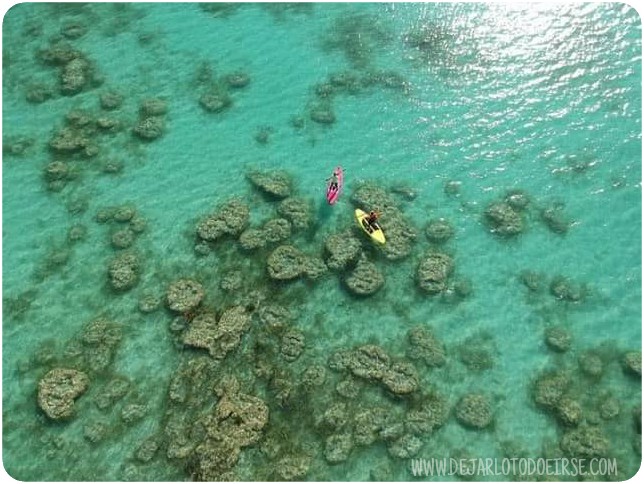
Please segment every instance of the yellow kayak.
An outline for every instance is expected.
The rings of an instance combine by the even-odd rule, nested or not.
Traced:
[[[355,209],[355,216],[358,223],[364,232],[369,235],[371,239],[381,244],[385,244],[385,237],[383,232],[379,225],[375,229],[367,223],[368,214],[360,209]]]

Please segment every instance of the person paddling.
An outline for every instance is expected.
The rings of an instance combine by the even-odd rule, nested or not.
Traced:
[[[339,181],[335,171],[334,171],[331,177],[328,178],[327,181],[329,184],[329,188],[333,190],[337,190]]]
[[[343,182],[343,169],[339,166],[333,170],[331,177],[327,178],[327,192],[326,194],[327,202],[332,205],[336,203],[339,197],[342,190]]]
[[[379,230],[380,228],[378,224],[379,212],[375,211],[371,210],[373,211],[370,211],[368,216],[366,219],[366,221],[373,231],[374,230]]]

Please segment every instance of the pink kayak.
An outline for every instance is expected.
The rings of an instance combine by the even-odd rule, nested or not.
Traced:
[[[336,203],[342,190],[343,184],[343,169],[339,166],[335,168],[333,173],[337,179],[337,187],[332,183],[333,177],[330,178],[328,182],[327,187],[326,197],[329,204],[332,205]]]

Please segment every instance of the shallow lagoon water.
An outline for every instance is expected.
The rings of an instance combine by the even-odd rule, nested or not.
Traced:
[[[270,415],[256,442],[242,449],[237,464],[216,474],[228,479],[285,479],[280,470],[304,455],[304,480],[410,480],[409,458],[394,455],[392,439],[379,438],[369,446],[354,445],[346,461],[329,463],[328,439],[356,431],[330,427],[324,413],[335,404],[346,404],[349,422],[361,410],[382,407],[400,419],[433,391],[443,396],[449,410],[441,427],[419,434],[414,457],[566,455],[562,439],[575,429],[556,416],[556,410],[533,402],[535,382],[545,369],[566,369],[572,382],[568,396],[583,406],[582,428],[598,428],[609,444],[598,454],[617,458],[620,481],[636,473],[640,460],[633,408],[640,408],[641,382],[622,367],[625,352],[641,350],[641,25],[637,12],[622,4],[547,5],[381,4],[240,5],[216,10],[193,4],[91,4],[80,6],[21,4],[8,11],[3,26],[3,146],[23,137],[32,142],[21,155],[3,150],[3,464],[12,477],[23,480],[177,480],[200,476],[198,451],[178,459],[167,457],[176,439],[168,429],[173,418],[201,421],[222,401],[212,390],[223,375],[236,375],[243,393],[263,400]],[[251,227],[274,217],[276,204],[245,179],[250,170],[285,170],[293,180],[293,192],[309,200],[313,223],[292,237],[293,245],[321,258],[326,237],[353,227],[354,193],[365,183],[383,188],[417,234],[409,255],[393,262],[356,232],[364,252],[384,276],[385,284],[374,296],[359,298],[346,291],[343,274],[331,271],[319,279],[276,283],[267,277],[266,260],[272,249],[244,253],[234,237],[216,242],[206,257],[195,253],[195,226],[233,195],[249,204]],[[211,359],[206,351],[182,345],[182,333],[169,330],[177,316],[163,306],[143,314],[138,303],[148,293],[162,302],[169,284],[183,277],[198,279],[207,293],[200,310],[221,312],[239,298],[261,297],[250,328],[204,384],[204,394],[187,410],[171,400],[171,383],[182,363]],[[419,385],[412,395],[394,396],[373,379],[354,377],[359,396],[347,399],[336,388],[348,375],[328,368],[332,353],[374,343],[396,360],[409,360],[408,330],[419,325],[429,329],[445,348],[446,364],[432,369],[414,360]],[[52,161],[66,158],[48,145],[74,108],[121,120],[123,129],[95,136],[100,151],[95,157],[68,156],[78,175],[56,191],[49,188],[43,170]],[[108,283],[108,265],[117,252],[109,237],[120,225],[95,222],[100,209],[127,204],[147,223],[134,245],[142,261],[139,282],[126,292],[115,292]],[[51,368],[71,366],[90,373],[89,390],[77,399],[73,419],[54,423],[37,407],[37,383]],[[52,46],[71,21],[87,29],[79,38],[62,39],[90,60],[99,76],[72,96],[58,93],[61,67],[43,64],[37,53]],[[120,327],[121,338],[106,369],[92,372],[64,351],[88,323],[105,317]],[[293,363],[279,355],[279,338],[258,319],[263,295],[294,313],[288,325],[304,334],[305,350]],[[522,233],[511,238],[492,234],[484,214],[490,203],[502,200],[510,190],[521,190],[529,199]],[[431,249],[451,254],[456,268],[444,293],[430,296],[416,288],[415,273],[421,258]],[[335,123],[317,124],[309,114],[319,99],[316,86],[346,71],[362,79],[389,78],[330,96]],[[251,77],[248,86],[230,91],[233,106],[221,113],[206,112],[198,97],[221,77],[239,70]],[[165,134],[149,143],[132,134],[142,101],[158,97],[167,103]],[[465,427],[455,418],[458,401],[470,393],[484,393],[492,403],[493,423],[481,431]],[[336,206],[324,202],[324,180],[338,163],[346,169],[346,190]],[[97,396],[116,375],[129,380],[129,393],[106,410],[97,407]],[[454,236],[442,246],[432,245],[423,232],[429,220],[443,217],[454,227]],[[554,353],[543,340],[549,326],[563,327],[573,337],[570,350]],[[582,291],[581,301],[560,300],[549,287],[561,275]],[[582,374],[578,362],[590,349],[600,356],[604,374],[594,379]],[[462,355],[471,342],[486,342],[483,369],[468,368]],[[328,378],[316,391],[303,390],[303,373],[315,365],[324,367]],[[114,111],[100,110],[99,96],[111,89],[124,94],[123,106]],[[239,270],[247,284],[230,295],[220,288],[221,276]],[[568,230],[558,234],[542,221],[541,211],[555,206]],[[35,82],[49,87],[53,95],[42,103],[27,102],[26,95]],[[135,457],[142,440],[152,436],[159,448],[149,462]],[[603,401],[617,397],[621,409],[615,418],[596,417]],[[146,408],[143,418],[123,422],[123,407],[141,404]],[[77,223],[86,229],[86,238],[70,245],[67,231]],[[537,274],[540,288],[533,292],[520,281],[525,270]],[[101,168],[106,159],[122,162],[122,171],[112,175]],[[94,443],[87,433],[98,421],[106,430]],[[463,280],[472,291],[457,298],[453,285]],[[258,142],[257,133],[268,126],[268,143]],[[268,357],[271,377],[256,369]],[[204,435],[183,430],[197,444]],[[280,396],[280,384],[291,389],[291,397]],[[272,445],[282,437],[293,445]]]

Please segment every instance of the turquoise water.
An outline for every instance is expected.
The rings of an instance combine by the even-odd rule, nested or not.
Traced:
[[[633,411],[641,408],[641,381],[623,366],[624,353],[641,350],[641,25],[638,13],[624,4],[562,5],[432,4],[245,4],[215,9],[194,4],[20,4],[6,13],[3,28],[3,465],[10,475],[19,480],[176,480],[189,479],[286,480],[283,469],[302,460],[301,480],[411,480],[409,457],[580,457],[562,442],[578,429],[595,429],[607,443],[592,455],[617,459],[619,481],[636,474],[641,460]],[[237,235],[212,243],[206,256],[195,250],[197,224],[233,196],[250,206],[250,226],[257,227],[276,215],[278,202],[262,194],[245,176],[253,170],[284,170],[292,180],[292,193],[308,201],[312,223],[286,240],[257,251],[241,250]],[[349,229],[386,282],[373,296],[355,297],[342,282],[353,269],[331,270],[316,280],[272,281],[266,273],[267,259],[277,245],[290,244],[319,259],[329,260],[323,246],[329,236]],[[172,330],[180,318],[163,303],[169,285],[184,277],[201,283],[206,294],[196,314],[244,304],[252,318],[239,343],[220,362],[182,342],[186,329]],[[262,400],[270,415],[253,442],[241,449],[238,461],[205,474],[198,471],[206,460],[197,445],[212,444],[201,429],[223,401],[213,390],[223,375],[236,376],[243,394]],[[417,445],[404,456],[394,450],[396,439],[379,436],[369,445],[348,445],[346,460],[329,459],[329,439],[338,434],[354,442],[360,424],[330,424],[324,415],[339,402],[349,423],[363,410],[384,408],[394,429],[432,394],[440,394],[448,410],[438,428],[416,434]],[[380,346],[392,359],[415,365],[418,385],[411,394],[393,395],[379,382],[330,368],[331,354],[368,344]],[[354,226],[355,193],[364,185],[381,187],[398,209],[382,216],[384,233],[394,234],[394,216],[415,229],[410,251],[394,261]],[[125,204],[147,223],[132,245],[141,262],[139,280],[127,291],[114,291],[108,280],[109,262],[121,251],[110,243],[111,234],[128,223],[95,221],[100,210]],[[76,399],[72,418],[54,422],[38,406],[38,383],[52,368],[73,368],[89,376],[88,390]],[[93,122],[102,116],[121,121],[121,130],[89,133],[99,152],[93,157],[57,152],[48,145],[71,110],[83,109]],[[56,45],[61,39],[91,62],[96,76],[72,95],[59,93],[62,67],[43,63],[38,52]],[[566,370],[571,382],[565,396],[581,405],[580,421],[566,424],[553,408],[535,403],[535,383],[545,370]],[[504,200],[510,190],[519,190],[528,198],[521,234],[505,237],[492,233],[484,215],[491,203]],[[122,333],[108,364],[98,370],[86,362],[98,349],[72,345],[92,320],[110,319]],[[416,273],[420,261],[433,249],[451,255],[455,269],[442,293],[430,295],[417,288]],[[269,304],[279,304],[293,313],[286,325],[305,337],[304,351],[292,362],[279,353],[283,328],[270,328],[259,316]],[[428,328],[445,348],[445,364],[434,369],[408,356],[410,328]],[[167,104],[163,136],[146,142],[133,133],[142,101],[158,98]],[[199,103],[200,96],[235,71],[249,75],[247,87],[228,89],[233,104],[222,112],[208,112]],[[462,396],[484,393],[494,417],[483,430],[468,428],[456,414]],[[364,80],[357,89],[320,97],[315,88],[342,72]],[[338,163],[346,170],[344,193],[332,208],[324,200],[325,180]],[[446,218],[455,233],[444,245],[432,244],[424,232],[429,220]],[[128,393],[104,409],[96,402],[115,377],[129,381]],[[571,336],[570,349],[556,353],[544,341],[549,327],[561,328]],[[44,172],[52,161],[63,161],[75,175],[52,185]],[[557,298],[550,285],[563,276],[581,298]],[[332,108],[335,123],[315,123],[310,112],[319,102]],[[103,111],[98,98],[109,90],[123,94],[122,106]],[[191,361],[208,362],[214,369],[190,379],[181,371]],[[173,400],[171,380],[195,389],[187,404]],[[579,365],[590,353],[598,358],[602,375],[588,376]],[[544,222],[541,212],[552,208],[567,229],[561,234]],[[325,369],[327,379],[309,388],[304,374],[316,365]],[[240,287],[230,293],[221,289],[221,277],[234,272],[240,277]],[[159,448],[148,460],[136,456],[142,442],[151,437]],[[617,416],[601,416],[604,403],[613,397],[620,404]],[[144,405],[142,417],[129,420],[121,414],[128,405]],[[37,83],[49,93],[43,103],[26,99]],[[138,309],[145,295],[160,303],[151,313]],[[527,270],[535,274],[536,291],[520,281]],[[359,392],[348,398],[336,390],[341,381]],[[183,437],[189,450],[180,458],[173,452]],[[118,174],[104,169],[107,160],[119,163]],[[71,227],[86,235],[70,243]],[[474,351],[479,369],[466,358],[467,349]],[[71,356],[70,344],[86,357]]]

